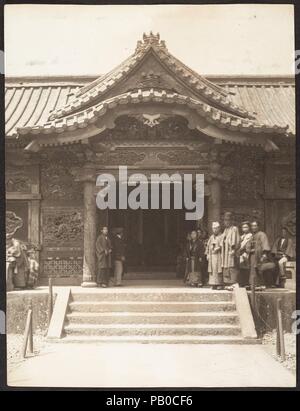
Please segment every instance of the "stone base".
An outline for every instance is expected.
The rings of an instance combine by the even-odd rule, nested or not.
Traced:
[[[85,281],[81,283],[81,287],[88,288],[90,288],[97,287],[97,283],[92,281]]]

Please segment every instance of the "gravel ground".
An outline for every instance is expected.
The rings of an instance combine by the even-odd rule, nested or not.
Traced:
[[[19,334],[7,334],[7,369],[10,370],[26,360],[26,359],[21,358],[21,353],[23,342],[23,335]],[[33,349],[34,353],[31,355],[37,355],[46,344],[45,336],[41,334],[36,334],[33,338]],[[31,354],[27,354],[28,357]]]
[[[295,334],[289,333],[285,333],[284,336],[285,346],[286,358],[283,362],[276,352],[276,330],[273,331],[265,334],[263,338],[263,344],[268,352],[278,361],[282,363],[285,367],[296,375],[296,338]]]

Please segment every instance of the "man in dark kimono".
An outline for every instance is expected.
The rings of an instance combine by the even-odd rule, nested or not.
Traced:
[[[264,281],[263,274],[261,270],[262,264],[269,261],[268,255],[270,251],[269,241],[267,235],[263,231],[259,230],[259,225],[257,221],[253,221],[251,224],[252,237],[251,242],[251,246],[249,255],[250,259],[250,277],[249,279],[250,285],[255,284],[259,287],[264,285]]]
[[[185,253],[186,259],[186,268],[185,281],[188,285],[196,287],[202,287],[203,283],[202,274],[202,267],[201,265],[204,258],[204,246],[202,241],[197,238],[197,233],[194,229],[191,233],[191,238],[186,247]]]
[[[122,279],[124,271],[125,255],[125,250],[126,246],[123,233],[123,229],[118,227],[115,231],[115,235],[113,238],[113,250],[114,272],[114,285],[117,286],[121,286]]]
[[[285,272],[287,262],[295,257],[294,247],[292,239],[288,237],[288,231],[284,226],[281,231],[281,236],[277,237],[273,245],[271,252],[274,257],[277,264],[278,269],[276,281],[277,286],[284,285],[286,278],[286,270]]]
[[[224,217],[224,230],[222,234],[222,239],[221,256],[222,260],[223,280],[227,290],[233,290],[233,286],[238,283],[239,267],[239,263],[238,259],[237,252],[240,246],[240,237],[238,228],[233,224],[233,216],[231,212],[225,212]]]
[[[103,227],[100,234],[97,239],[96,244],[97,268],[97,284],[105,289],[109,284],[109,279],[111,267],[111,257],[112,249],[111,242],[108,236],[108,227]]]

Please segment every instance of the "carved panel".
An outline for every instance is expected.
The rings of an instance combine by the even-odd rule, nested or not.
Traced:
[[[282,219],[282,226],[286,227],[291,236],[296,236],[296,210],[293,210],[293,211],[285,215],[284,216]]]
[[[257,149],[243,147],[239,147],[231,151],[224,159],[224,166],[232,169],[233,171],[228,180],[223,182],[222,187],[222,199],[227,203],[236,202],[236,198],[241,201],[258,200],[263,198],[264,192],[264,161]]]
[[[197,131],[188,129],[188,120],[181,116],[170,117],[162,114],[149,115],[145,110],[145,114],[140,114],[128,116],[121,116],[116,119],[114,128],[106,131],[102,134],[101,138],[102,142],[106,140],[110,141],[122,139],[125,140],[171,140],[194,139],[198,133]]]
[[[28,203],[27,201],[13,200],[8,200],[6,203],[6,236],[9,238],[14,237],[21,241],[28,242],[29,240],[29,220]]]
[[[177,150],[172,150],[158,153],[157,157],[161,160],[171,165],[181,165],[179,164],[188,165],[199,165],[205,163],[206,165],[207,161],[207,153],[202,153],[195,150],[191,151],[192,150],[183,150],[179,149]]]
[[[43,222],[42,226],[43,234],[43,242],[44,246],[61,246],[82,244],[83,240],[83,213],[81,209],[77,209],[64,207],[56,208],[52,207],[43,209]]]
[[[78,154],[71,151],[51,151],[47,153],[46,161],[42,164],[41,171],[41,186],[42,194],[44,199],[59,200],[63,200],[82,199],[83,192],[81,184],[75,180],[72,170],[74,166],[80,166],[80,161],[78,164]]]
[[[14,235],[17,231],[19,229],[23,226],[23,221],[21,217],[17,216],[15,212],[11,211],[6,211],[6,236],[9,238],[13,237]]]
[[[264,212],[263,208],[240,207],[239,207],[237,203],[236,207],[225,208],[222,210],[221,217],[221,222],[223,221],[223,217],[225,212],[229,211],[233,213],[234,221],[236,225],[240,226],[243,221],[248,221],[250,222],[254,220],[258,220],[262,228],[264,228]]]
[[[18,167],[14,168],[10,167],[6,167],[5,178],[6,192],[10,192],[31,193],[32,189],[32,186],[35,182],[32,175],[31,170],[27,167]]]
[[[272,242],[280,235],[281,229],[284,225],[288,231],[290,236],[292,236],[294,241],[296,236],[296,204],[295,200],[285,199],[270,199],[265,202],[265,210],[266,230]]]
[[[266,194],[267,198],[271,198],[278,199],[288,198],[292,199],[296,197],[296,173],[294,165],[292,163],[288,164],[284,163],[272,163],[268,162],[266,166],[265,184],[266,190]]]
[[[128,149],[120,149],[114,151],[105,153],[101,158],[101,164],[112,165],[134,165],[136,162],[141,161],[147,156],[144,152],[136,151]]]

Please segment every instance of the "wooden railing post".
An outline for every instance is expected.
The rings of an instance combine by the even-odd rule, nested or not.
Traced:
[[[27,315],[25,327],[23,344],[22,348],[21,353],[22,358],[25,358],[26,354],[26,350],[27,351],[31,354],[33,354],[33,327],[32,316],[33,312],[32,307],[32,300],[30,300],[29,303],[29,307]]]
[[[277,356],[278,354],[281,358],[284,362],[286,358],[285,354],[285,350],[284,335],[282,318],[281,301],[282,301],[279,297],[276,301],[276,308],[277,328],[276,344]]]
[[[53,311],[53,280],[50,276],[49,280],[49,284],[48,299],[48,327],[49,327]]]

